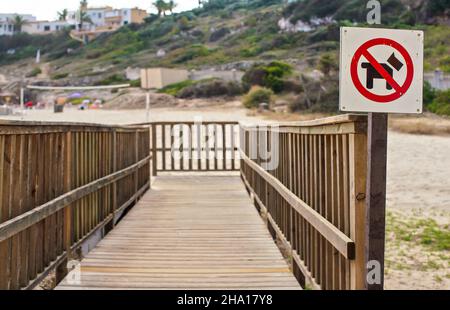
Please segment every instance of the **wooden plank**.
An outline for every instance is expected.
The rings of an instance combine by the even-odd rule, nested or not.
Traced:
[[[365,275],[366,271],[365,260],[365,228],[366,188],[367,166],[367,137],[364,135],[350,135],[350,151],[349,153],[350,173],[350,238],[355,241],[355,259],[351,261],[351,289],[365,289]]]
[[[238,176],[177,176],[158,176],[150,190],[105,239],[81,262],[81,282],[76,284],[63,281],[57,289],[73,288],[80,289],[88,289],[97,287],[116,288],[131,288],[140,287],[148,289],[174,288],[187,289],[228,288],[300,288],[297,282],[247,195]]]

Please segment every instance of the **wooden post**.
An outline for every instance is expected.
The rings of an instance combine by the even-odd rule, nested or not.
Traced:
[[[72,181],[71,183],[72,175],[72,133],[68,132],[66,136],[66,156],[65,177],[64,192],[66,193],[72,190]],[[64,209],[65,227],[64,234],[65,232],[65,248],[68,261],[71,257],[72,233],[72,204]]]
[[[385,240],[385,219],[386,197],[387,142],[388,122],[388,115],[385,113],[369,113],[368,118],[368,156],[367,161],[368,165],[367,169],[366,204],[366,247],[365,251],[366,269],[366,288],[370,290],[382,290],[384,286],[384,262]]]
[[[156,131],[157,127],[156,124],[152,124],[152,167],[152,174],[153,176],[157,176],[157,136]],[[162,127],[163,129],[164,131],[164,127]],[[163,156],[165,156],[164,153]],[[164,143],[163,146],[164,148]],[[173,165],[172,168],[173,170]]]
[[[111,157],[112,155],[112,160],[113,172],[117,172],[118,169],[117,156],[119,150],[117,140],[117,132],[115,128],[112,132],[112,152]],[[112,224],[112,228],[114,228],[115,224],[115,220],[114,216],[115,212],[118,208],[118,203],[117,199],[118,199],[117,195],[118,195],[117,181],[115,181],[112,186],[113,195],[112,198],[112,204],[111,209],[112,207],[111,213],[113,216]]]
[[[135,136],[135,163],[138,163],[139,161],[139,131],[140,130],[136,129]],[[135,173],[135,193],[136,195],[139,189],[139,169],[137,169]],[[136,197],[136,204],[139,199],[139,197]]]

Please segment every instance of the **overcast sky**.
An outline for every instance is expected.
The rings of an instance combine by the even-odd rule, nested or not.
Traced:
[[[69,10],[77,10],[80,0],[0,0],[0,13],[14,13],[31,14],[42,20],[52,20],[57,18],[57,11],[60,11],[65,8]],[[151,4],[155,0],[88,0],[89,6],[101,6],[108,5],[117,8],[128,8],[137,7],[145,9],[148,11],[155,12],[155,11]],[[198,0],[175,0],[178,5],[176,11],[183,11],[191,9],[198,5]]]

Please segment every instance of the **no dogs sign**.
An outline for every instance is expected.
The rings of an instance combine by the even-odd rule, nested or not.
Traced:
[[[341,27],[340,85],[340,107],[341,111],[393,113],[422,113],[423,87],[423,48],[424,36],[422,31],[398,30],[366,28]]]

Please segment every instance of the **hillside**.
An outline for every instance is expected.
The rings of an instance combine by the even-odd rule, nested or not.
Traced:
[[[327,82],[331,84],[324,96],[319,97],[322,101],[329,97],[331,102],[336,99],[336,73],[339,44],[339,27],[343,25],[365,25],[367,10],[360,0],[309,0],[295,1],[287,4],[281,0],[253,0],[247,1],[225,0],[212,0],[199,9],[163,17],[152,15],[141,25],[127,25],[113,33],[102,35],[84,47],[65,33],[38,37],[22,34],[11,37],[0,38],[0,66],[17,62],[21,64],[25,58],[34,56],[38,47],[48,65],[48,79],[40,83],[62,84],[104,84],[124,81],[124,70],[128,67],[162,66],[195,69],[218,67],[229,70],[234,69],[246,70],[254,64],[260,62],[283,61],[292,65],[296,74],[303,74],[317,69],[329,71],[330,77]],[[425,70],[432,71],[438,67],[450,73],[450,0],[382,0],[382,21],[384,27],[415,29],[422,29],[426,31]],[[31,78],[40,72],[29,66],[22,70],[23,75]],[[13,56],[7,53],[11,48],[17,52]],[[302,107],[304,103],[293,105]],[[316,86],[312,85],[313,93]]]

